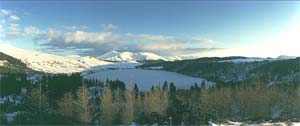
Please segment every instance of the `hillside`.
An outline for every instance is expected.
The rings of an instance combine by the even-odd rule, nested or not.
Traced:
[[[227,57],[223,58],[215,57],[210,58],[202,58],[190,60],[186,60],[170,62],[149,62],[139,67],[146,69],[150,69],[154,67],[159,67],[163,70],[171,71],[180,73],[196,77],[201,77],[207,79],[211,81],[225,83],[232,82],[253,81],[258,79],[264,82],[269,83],[273,81],[280,82],[289,82],[288,79],[295,82],[299,82],[299,75],[300,71],[299,66],[300,58],[283,60],[269,60],[246,62],[233,62],[235,61],[227,62],[222,62],[225,61],[239,59],[246,59],[246,57]]]
[[[61,56],[34,51],[26,50],[14,47],[10,45],[6,44],[1,44],[0,47],[1,52],[6,54],[17,59],[18,59],[24,63],[30,68],[36,71],[39,71],[49,73],[69,73],[80,72],[92,67],[96,66],[101,65],[111,64],[111,62],[108,62],[96,59],[96,58],[88,56],[84,57]]]
[[[0,73],[24,73],[32,71],[34,71],[29,68],[28,68],[26,64],[19,60],[12,57],[1,52],[0,53]]]

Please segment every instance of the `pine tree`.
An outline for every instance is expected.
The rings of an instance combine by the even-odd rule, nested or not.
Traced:
[[[30,123],[37,124],[45,124],[46,120],[47,120],[47,116],[50,110],[49,108],[50,108],[48,101],[48,98],[45,92],[43,92],[42,88],[42,84],[40,83],[36,86],[38,87],[33,88],[26,96],[26,105],[25,103],[26,108],[26,112],[25,116],[27,116],[27,119],[32,121],[34,121]]]
[[[137,84],[135,83],[133,90],[135,94],[135,98],[139,98],[138,97],[139,90]]]
[[[168,84],[166,80],[163,85],[163,91],[168,90]]]
[[[170,94],[176,93],[176,88],[174,84],[175,83],[170,83]]]
[[[176,88],[174,84],[175,83],[170,83],[169,89],[169,93],[170,97],[169,95],[170,100],[170,104],[173,105],[173,102],[176,98]]]

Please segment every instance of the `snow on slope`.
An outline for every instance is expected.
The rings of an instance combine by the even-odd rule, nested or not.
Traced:
[[[157,70],[153,70],[133,69],[119,69],[117,70],[112,70],[102,71],[95,73],[85,75],[85,78],[94,79],[98,79],[103,81],[107,79],[114,80],[120,80],[127,84],[126,88],[127,87],[129,87],[133,86],[132,84],[136,83],[141,90],[147,90],[151,89],[152,85],[156,85],[160,83],[162,87],[164,81],[170,82],[174,82],[177,88],[182,89],[189,89],[192,84],[193,86],[196,82],[199,86],[203,80],[204,79],[198,78],[196,78],[180,74],[174,72],[170,72]],[[206,81],[207,87],[215,85],[215,83]]]
[[[0,66],[5,66],[9,65],[9,62],[5,60],[0,60]]]
[[[183,58],[179,56],[171,56],[167,57],[167,60],[170,61],[174,61],[183,60]]]
[[[33,69],[33,70],[45,72],[50,73],[67,73],[80,72],[92,67],[100,65],[113,64],[110,62],[102,61],[92,57],[84,57],[76,56],[78,57],[66,56],[67,57],[55,55],[33,51],[26,50],[17,48],[7,44],[0,44],[0,51],[6,54],[21,60],[23,62],[27,64],[29,68]]]
[[[298,57],[294,56],[289,56],[285,55],[281,55],[276,58],[276,59],[281,60],[290,59],[294,59]]]
[[[137,65],[138,66],[143,64],[133,61],[129,62],[116,62],[112,64],[101,65],[93,67],[90,68],[82,72],[81,71],[81,75],[85,75],[89,74],[103,71],[107,70],[122,69],[135,69]]]
[[[124,52],[113,51],[106,53],[96,58],[98,58],[99,59],[111,61],[134,61],[151,60],[163,60],[167,61],[168,60],[164,58],[153,53],[145,52],[140,52],[136,53],[130,52]]]
[[[267,60],[269,59],[261,58],[254,58],[256,57],[252,58],[250,57],[248,58],[239,58],[230,60],[226,60],[220,61],[218,62],[232,62],[236,63],[251,62],[258,62],[266,60]]]
[[[276,58],[263,58],[255,57],[239,58],[230,60],[226,60],[220,61],[218,62],[229,62],[238,63],[251,62],[255,62],[266,61],[270,61],[283,60],[294,59],[298,57],[294,56],[289,56],[285,55],[281,55]]]

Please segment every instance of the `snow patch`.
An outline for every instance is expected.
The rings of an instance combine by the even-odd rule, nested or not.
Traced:
[[[149,69],[158,70],[163,69],[163,66],[156,66],[152,67],[149,67]]]
[[[218,61],[221,62],[230,62],[237,63],[252,62],[258,62],[268,60],[264,58],[238,58],[236,59],[228,60]]]
[[[117,62],[112,64],[102,65],[97,66],[93,67],[90,68],[82,72],[81,71],[81,75],[85,75],[89,74],[103,71],[107,70],[122,69],[134,69],[138,66],[143,64],[133,61],[129,62]]]
[[[9,64],[9,62],[5,60],[0,60],[0,66],[8,66]]]
[[[295,56],[291,56],[285,55],[281,55],[276,58],[276,59],[280,60],[293,59],[298,58]]]

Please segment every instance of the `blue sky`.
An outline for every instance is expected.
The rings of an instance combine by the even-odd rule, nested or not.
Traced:
[[[272,57],[283,54],[288,55],[300,55],[295,46],[286,46],[298,44],[300,40],[296,33],[300,33],[297,29],[300,21],[300,2],[295,1],[291,2],[270,1],[264,2],[255,1],[209,2],[187,1],[189,2],[175,1],[171,2],[163,1],[148,2],[128,1],[105,1],[99,2],[95,1],[55,2],[44,1],[40,2],[29,1],[23,2],[0,2],[1,15],[1,41],[22,48],[62,54],[100,55],[108,51],[114,50],[127,51],[147,51],[169,56],[182,55],[205,56],[217,56],[240,55],[249,56]],[[10,18],[15,15],[18,19]]]

